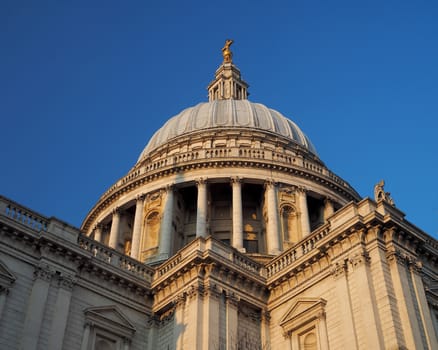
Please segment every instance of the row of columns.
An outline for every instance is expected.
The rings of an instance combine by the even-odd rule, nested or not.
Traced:
[[[278,254],[281,249],[280,220],[278,206],[278,200],[277,185],[274,181],[270,180],[265,183],[265,195],[267,214],[267,224],[266,228],[267,240],[267,254]],[[242,179],[237,177],[231,178],[232,194],[232,246],[241,251],[244,251],[243,222],[242,189]],[[174,201],[174,186],[171,185],[166,188],[166,196],[162,219],[160,227],[160,234],[159,255],[165,258],[170,256],[172,237],[171,238]],[[207,237],[207,231],[208,195],[206,179],[199,178],[196,182],[198,191],[197,202],[196,237]],[[143,216],[145,195],[139,195],[136,199],[136,206],[131,245],[131,256],[135,259],[140,259],[140,252],[141,236],[143,228]],[[300,187],[297,191],[297,201],[301,212],[300,221],[303,238],[311,233],[308,212],[306,191]],[[114,209],[112,216],[112,222],[110,231],[109,244],[110,247],[116,249],[118,244],[120,233],[120,209]],[[324,219],[333,214],[334,210],[332,201],[326,199],[324,210]],[[102,228],[99,223],[95,229],[95,240],[102,241]]]

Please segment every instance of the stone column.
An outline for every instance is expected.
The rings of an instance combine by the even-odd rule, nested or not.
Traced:
[[[84,331],[82,339],[81,348],[81,350],[87,350],[89,349],[88,346],[91,329],[92,325],[90,322],[86,322],[84,326]]]
[[[274,181],[267,181],[265,185],[266,189],[265,198],[266,198],[267,206],[268,224],[267,222],[267,246],[268,254],[277,254],[280,252],[279,223],[279,212],[277,202],[277,192],[276,185]]]
[[[40,266],[42,267],[37,267],[34,273],[34,282],[28,301],[26,314],[24,323],[20,349],[23,350],[33,350],[37,349],[38,341],[43,320],[47,297],[48,295],[52,273],[48,267],[49,266]]]
[[[215,287],[210,285],[206,287],[206,290],[199,292],[200,301],[200,305],[202,316],[202,320],[197,320],[202,324],[201,335],[201,340],[200,345],[201,349],[215,349],[220,343],[220,326],[221,328],[220,319],[220,300],[221,296]]]
[[[120,212],[119,208],[116,208],[113,212],[112,222],[111,227],[110,233],[109,246],[114,249],[117,249],[118,242],[119,238],[120,224]]]
[[[197,202],[197,210],[196,233],[196,237],[206,237],[207,235],[206,228],[207,230],[207,208],[208,210],[207,201],[207,184],[205,179],[200,178],[197,182],[198,193]]]
[[[301,216],[300,214],[301,224],[302,236],[303,238],[309,235],[310,233],[309,213],[308,212],[307,201],[306,190],[303,188],[299,188],[297,191],[298,197],[298,201],[300,208]]]
[[[160,231],[159,254],[161,260],[161,256],[166,259],[169,258],[172,244],[172,233],[173,229],[172,225],[174,209],[174,186],[170,185],[166,187],[166,198]]]
[[[62,348],[69,311],[74,280],[71,276],[61,276],[58,280],[58,287],[59,285],[58,293],[55,304],[53,315],[50,334],[48,342],[48,350],[57,350]]]
[[[145,199],[144,195],[139,195],[136,199],[136,206],[134,222],[132,238],[131,253],[131,257],[135,259],[139,260],[140,256],[140,249],[141,237],[143,225],[143,219],[144,199]]]
[[[94,240],[99,241],[97,242],[102,242],[102,225],[103,224],[99,223],[95,226],[94,231]]]
[[[333,201],[331,199],[327,198],[325,198],[324,205],[324,222],[326,223],[329,216],[333,215],[334,211]]]
[[[242,198],[242,190],[241,181],[238,177],[234,177],[231,179],[232,187],[232,211],[233,229],[232,246],[240,251],[244,251],[243,244],[243,221]]]

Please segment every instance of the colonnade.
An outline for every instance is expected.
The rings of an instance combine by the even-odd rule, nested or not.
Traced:
[[[265,207],[267,216],[266,221],[266,254],[277,254],[282,250],[279,206],[278,199],[278,184],[272,180],[267,180],[265,184]],[[172,245],[172,224],[174,209],[175,188],[172,184],[165,188],[165,197],[161,220],[158,255],[164,259],[170,257]],[[240,251],[244,252],[244,238],[242,188],[242,179],[238,177],[231,177],[230,182],[232,190],[232,230],[231,245]],[[196,181],[197,193],[196,237],[206,237],[208,233],[207,225],[208,215],[208,191],[206,179],[201,178]],[[144,220],[143,216],[145,200],[145,195],[136,196],[134,224],[133,224],[130,256],[136,259],[140,259],[141,243],[141,237],[143,230]],[[302,237],[309,235],[311,231],[307,204],[307,194],[305,189],[299,187],[295,192],[298,206],[301,213],[300,218]],[[116,249],[120,238],[120,208],[115,208],[112,214],[112,222],[109,237],[109,247]],[[334,213],[333,201],[326,199],[323,210],[325,219]],[[97,224],[93,233],[95,240],[102,241],[102,224]]]

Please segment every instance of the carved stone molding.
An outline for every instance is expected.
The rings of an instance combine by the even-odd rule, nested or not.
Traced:
[[[237,308],[239,304],[240,300],[240,299],[235,293],[231,292],[226,294],[226,298],[225,300],[227,305]]]
[[[402,254],[400,250],[396,249],[391,249],[393,250],[388,251],[386,255],[388,262],[392,263],[394,262],[399,264],[403,266],[406,266],[407,261],[406,259],[406,255]]]
[[[410,258],[407,262],[409,268],[411,272],[419,274],[422,274],[423,266],[422,262],[419,260],[414,258]]]
[[[144,194],[140,194],[136,196],[136,200],[138,203],[138,201],[142,202],[146,199],[146,195]]]
[[[233,184],[241,184],[243,180],[241,180],[243,179],[237,176],[234,176],[230,178],[230,183]]]
[[[195,182],[197,186],[204,185],[208,184],[207,183],[207,178],[201,178],[203,177],[196,179]]]
[[[345,261],[341,261],[343,262],[338,262],[334,264],[330,267],[330,272],[335,279],[341,278],[341,277],[345,275],[348,269],[348,266]]]
[[[61,276],[57,276],[57,283],[58,287],[64,289],[68,291],[71,291],[76,282],[76,281],[72,276],[66,275],[59,275]]]
[[[355,254],[348,259],[348,261],[351,265],[353,268],[353,269],[363,264],[370,265],[370,258],[367,252],[361,252]]]
[[[115,207],[112,211],[112,214],[115,215],[120,215],[121,211],[119,207]]]
[[[277,185],[278,187],[278,182],[276,182],[273,178],[269,178],[265,180],[264,185],[265,188],[274,187],[274,189]]]
[[[53,274],[53,271],[48,267],[50,266],[39,266],[35,269],[34,274],[34,280],[40,279],[46,281],[46,282],[50,282],[52,278]]]

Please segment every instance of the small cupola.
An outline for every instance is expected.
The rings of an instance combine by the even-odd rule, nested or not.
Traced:
[[[230,39],[226,39],[225,45],[222,49],[223,61],[219,68],[215,71],[215,78],[208,86],[208,91],[209,101],[231,99],[238,100],[247,99],[248,95],[248,89],[249,85],[244,81],[242,80],[240,70],[234,65],[232,60],[233,54],[230,47],[234,41]]]

